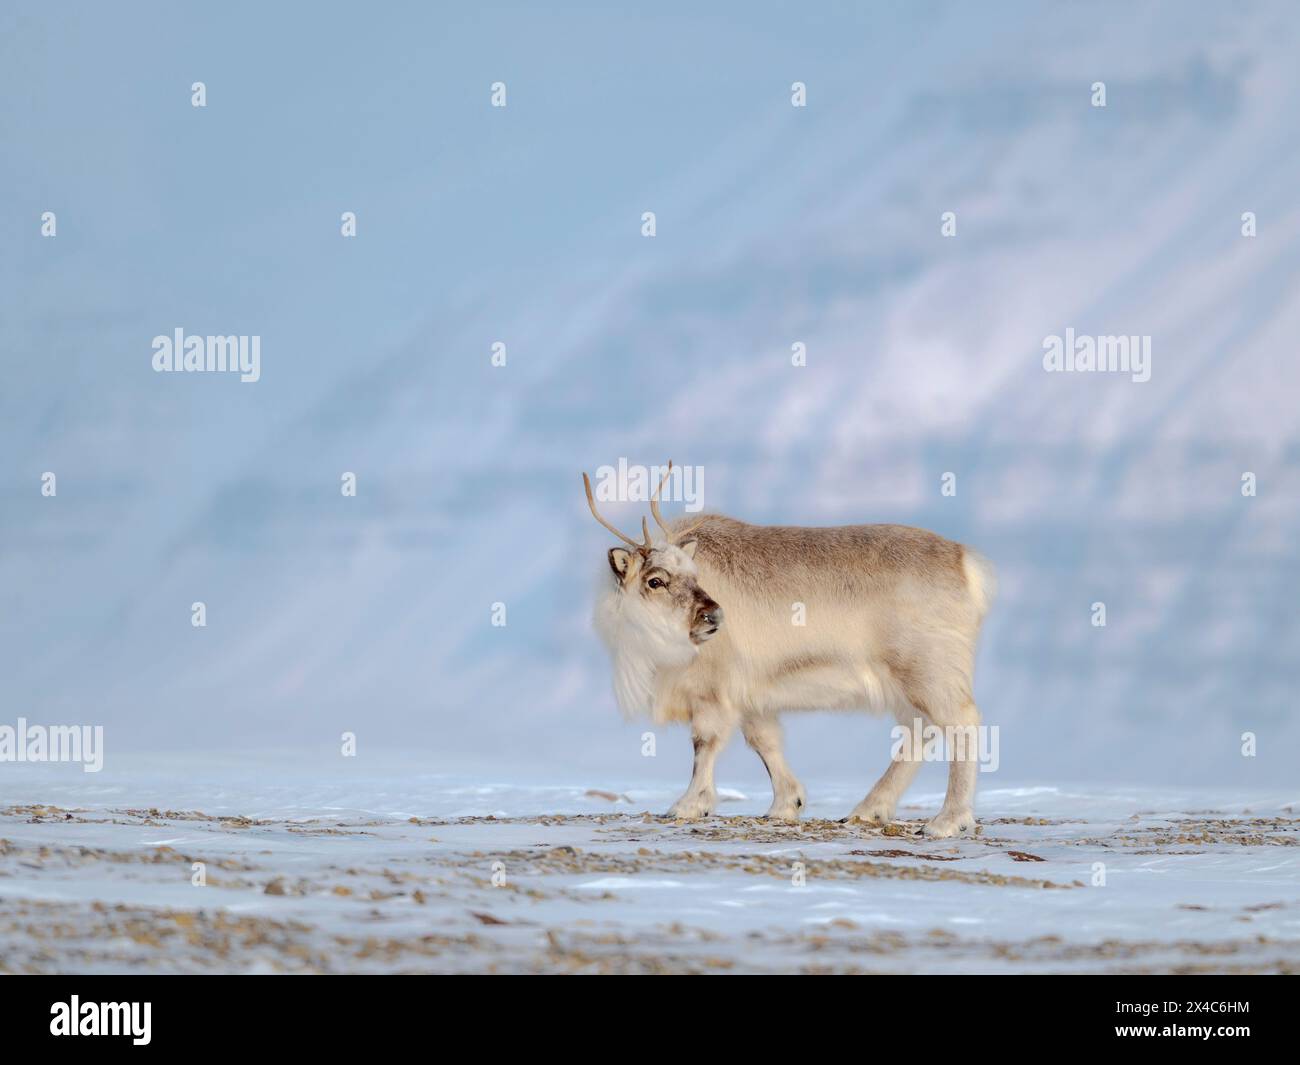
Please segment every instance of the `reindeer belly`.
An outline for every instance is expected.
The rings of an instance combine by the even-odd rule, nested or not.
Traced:
[[[892,713],[903,699],[897,684],[887,669],[872,663],[852,663],[839,656],[810,653],[791,656],[779,661],[753,689],[747,702],[757,710],[767,713],[789,710],[858,710],[879,714]]]

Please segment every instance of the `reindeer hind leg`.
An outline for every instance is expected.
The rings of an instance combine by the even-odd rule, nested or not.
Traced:
[[[913,750],[911,739],[904,739],[884,773],[866,796],[844,820],[850,822],[884,825],[891,823],[899,800],[914,779],[921,765],[920,751]],[[918,735],[925,724],[925,717],[913,707],[898,713],[899,723],[908,729],[912,735]]]

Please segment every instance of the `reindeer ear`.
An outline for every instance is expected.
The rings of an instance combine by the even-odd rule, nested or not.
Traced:
[[[689,558],[694,559],[696,554],[697,540],[693,538],[679,542],[676,546],[684,552]]]
[[[616,547],[609,549],[608,558],[611,569],[620,581],[625,577],[632,562],[632,553],[623,548]]]

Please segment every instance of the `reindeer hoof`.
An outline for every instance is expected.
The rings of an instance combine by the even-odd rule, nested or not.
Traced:
[[[881,803],[868,803],[864,802],[857,807],[841,823],[859,823],[880,826],[889,825],[893,819],[894,811],[892,807]]]
[[[941,811],[938,815],[926,823],[921,830],[925,836],[937,839],[948,838],[963,833],[971,831],[975,828],[975,820],[972,811],[961,811],[955,812]]]
[[[672,806],[665,816],[679,820],[697,820],[705,818],[712,814],[715,801],[707,797],[683,797]]]
[[[787,800],[774,800],[771,806],[765,815],[766,819],[790,822],[797,822],[806,803],[802,797],[795,797]]]

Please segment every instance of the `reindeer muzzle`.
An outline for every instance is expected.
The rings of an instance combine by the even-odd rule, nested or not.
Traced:
[[[692,626],[690,635],[692,642],[698,645],[705,642],[717,633],[723,623],[724,613],[721,607],[715,602],[707,599],[698,606]]]

